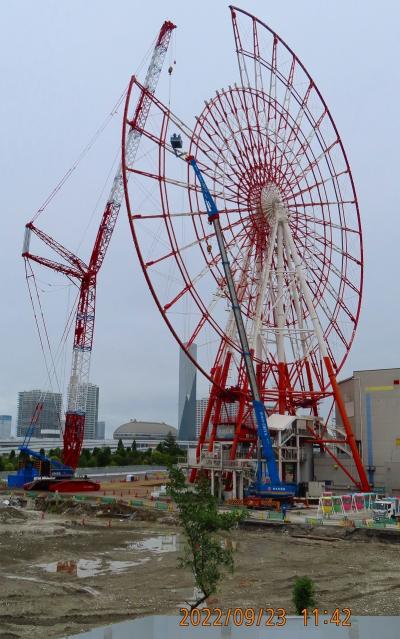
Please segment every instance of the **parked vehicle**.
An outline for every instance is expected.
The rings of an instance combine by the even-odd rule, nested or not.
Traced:
[[[387,497],[385,498],[381,498],[376,500],[373,507],[373,516],[376,521],[382,519],[387,520],[400,521],[400,497]]]

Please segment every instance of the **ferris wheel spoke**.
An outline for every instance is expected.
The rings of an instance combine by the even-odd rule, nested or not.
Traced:
[[[324,119],[327,115],[327,111],[325,107],[324,107],[323,111],[317,121],[311,121],[311,128],[307,136],[304,141],[296,151],[294,154],[292,149],[291,152],[291,156],[288,156],[299,166],[303,157],[307,156],[307,151],[311,149],[311,145],[316,137],[320,133],[319,129]]]
[[[271,102],[273,102],[272,111],[273,111],[274,131],[273,157],[271,159],[276,173],[277,163],[276,153],[277,149],[277,123],[276,119],[277,105],[277,96],[276,91],[277,81],[276,77],[277,65],[277,52],[278,40],[276,35],[274,33],[271,59],[270,74],[270,81],[269,94],[270,98],[268,102],[268,128],[271,121]]]
[[[344,302],[340,294],[340,291],[335,290],[334,288],[328,280],[326,280],[325,285],[329,292],[335,302],[335,306],[337,307],[339,306],[348,316],[350,321],[354,323],[355,319],[354,315],[347,306]],[[311,261],[315,264],[314,258],[321,260],[321,257],[307,249],[308,254],[310,255]],[[328,317],[332,320],[333,316],[333,312],[332,311]],[[320,267],[316,266],[318,273]],[[321,297],[319,301],[322,299]]]
[[[353,201],[349,200],[334,200],[330,201],[314,201],[295,204],[290,204],[290,209],[299,209],[313,207],[313,208],[317,207],[330,206],[342,206],[348,204],[354,204],[354,199]],[[314,218],[310,218],[309,217],[310,221]]]
[[[241,123],[238,115],[236,106],[231,106],[231,116],[236,121],[238,129],[237,132],[233,129],[231,124],[227,116],[227,113],[222,103],[221,95],[217,91],[217,99],[215,102],[215,107],[221,122],[223,122],[231,134],[231,138],[234,143],[241,158],[245,158],[246,162],[244,164],[243,169],[247,172],[252,166],[252,160],[251,147],[248,142],[244,133],[242,123]],[[240,147],[236,138],[236,133],[239,134],[242,144]],[[224,96],[229,104],[229,99],[228,94],[231,95],[230,91]],[[245,133],[250,133],[247,129]],[[215,117],[215,122],[217,121]]]
[[[359,290],[347,277],[345,272],[340,271],[334,263],[329,259],[328,264],[329,268],[337,277],[339,281],[342,280],[344,285],[345,285],[352,289],[355,294],[359,296]],[[311,251],[310,248],[303,244],[304,249],[313,257],[317,258],[322,266],[326,265],[327,258],[324,253],[320,252]]]
[[[337,182],[341,177],[345,175],[349,175],[349,171],[347,167],[345,169],[337,173],[335,172],[320,180],[317,180],[310,185],[304,188],[297,191],[290,191],[285,198],[289,203],[292,199],[296,199],[298,196],[309,193],[312,189],[318,189],[322,186],[324,186],[330,182]]]
[[[215,266],[220,263],[221,259],[219,252],[217,255],[212,258],[200,272],[191,278],[190,282],[186,282],[186,286],[177,293],[174,298],[164,305],[164,310],[167,311],[171,308],[185,295],[189,292],[195,292],[196,286],[204,276],[208,274],[212,266]],[[226,250],[229,252],[230,247],[237,243],[237,237],[232,238],[230,242],[226,242]],[[179,248],[179,254],[185,249],[190,248],[199,243],[197,242],[192,242],[191,244]],[[165,260],[172,255],[164,256]],[[245,234],[244,241],[248,239]],[[178,254],[177,250],[174,255],[174,256]]]
[[[259,90],[264,93],[263,78],[263,74],[262,67],[260,61],[260,52],[258,31],[258,27],[257,22],[253,20],[252,28],[253,34],[253,45],[254,71],[255,87],[257,91]]]
[[[200,319],[192,332],[191,336],[187,341],[188,349],[193,344],[194,344],[202,330],[209,320],[212,315],[214,309],[222,297],[226,297],[222,289],[217,289],[217,293],[214,293],[213,297],[210,303],[207,307],[205,311],[203,311]]]
[[[293,82],[296,64],[296,59],[294,55],[292,55],[289,73],[285,83],[285,93],[280,114],[278,128],[278,133],[283,127],[283,130],[286,130],[287,123],[287,117],[291,111],[290,104],[291,106],[291,99],[293,95]],[[281,126],[282,121],[286,122],[286,125]]]
[[[302,214],[301,217],[302,223],[308,223],[317,224],[329,229],[337,229],[341,231],[344,230],[345,232],[352,233],[359,235],[360,233],[359,229],[352,228],[347,226],[342,226],[339,224],[333,223],[330,219],[326,219],[309,216]],[[289,211],[297,216],[298,211],[293,211],[293,205],[288,206]],[[333,203],[339,206],[342,203],[338,202]],[[303,207],[299,204],[297,208],[301,209]]]
[[[208,217],[208,211],[199,209],[198,211],[189,211],[173,213],[169,213],[168,212],[168,217],[172,218],[179,217],[198,217],[203,216],[206,220]],[[167,215],[164,213],[154,213],[150,212],[145,214],[134,214],[130,216],[134,220],[166,219]],[[228,215],[234,213],[239,213],[248,212],[251,210],[248,208],[243,208],[242,205],[239,209],[238,207],[232,208],[219,208],[219,215]]]
[[[291,145],[298,139],[299,132],[301,131],[302,121],[304,116],[307,103],[310,96],[313,85],[312,81],[310,80],[306,91],[299,106],[296,117],[294,118],[294,122],[292,126],[288,126],[288,137],[284,136],[284,141],[282,151],[281,159],[287,159],[286,153],[288,149],[293,156],[291,148],[292,149]]]
[[[308,235],[316,239],[316,241],[324,245],[326,245],[335,252],[342,257],[353,262],[359,266],[360,264],[359,260],[350,253],[343,248],[338,246],[330,239],[325,238],[315,231],[308,229]]]
[[[238,170],[247,172],[249,165],[244,162],[244,157],[249,158],[243,155],[243,149],[238,144],[236,137],[235,132],[230,124],[225,122],[225,125],[229,132],[230,136],[228,139],[225,131],[221,129],[222,123],[221,118],[218,120],[211,111],[210,115],[211,121],[207,121],[207,126],[213,133],[223,144],[222,146],[218,146],[216,140],[208,133],[220,157],[224,167],[226,166],[226,153],[229,152],[230,156],[234,159],[237,169],[233,171],[234,175],[238,178]],[[234,154],[232,150],[228,145],[229,139],[234,143],[237,153]]]
[[[325,147],[319,155],[306,165],[306,167],[302,168],[300,173],[296,174],[296,180],[292,182],[289,182],[289,186],[293,188],[294,186],[298,185],[300,181],[306,177],[315,167],[317,167],[322,159],[327,159],[330,155],[332,149],[339,144],[339,140],[337,139],[327,147]]]
[[[251,154],[250,167],[253,168],[255,164],[263,165],[262,155],[266,153],[266,150],[263,144],[263,136],[261,132],[260,124],[256,106],[254,103],[254,96],[252,91],[248,91],[238,95],[239,102],[241,110],[245,113],[245,126],[246,124],[245,132],[249,135],[251,142],[250,148]],[[254,113],[254,118],[256,129],[254,133],[253,132],[254,128],[250,121],[250,112]],[[251,107],[250,110],[247,102],[248,96],[250,96],[251,102]],[[257,158],[254,157],[254,149],[257,149]],[[238,120],[237,108],[234,113],[237,120]],[[255,137],[258,131],[258,142]],[[265,112],[265,103],[264,105],[264,114]]]

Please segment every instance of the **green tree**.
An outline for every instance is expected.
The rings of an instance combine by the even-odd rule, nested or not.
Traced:
[[[185,555],[179,559],[180,566],[190,568],[192,572],[196,586],[201,590],[202,596],[191,606],[192,610],[216,591],[223,576],[224,570],[234,571],[233,549],[223,546],[219,531],[229,531],[239,523],[245,515],[245,511],[238,511],[223,513],[219,513],[217,499],[211,495],[207,476],[199,472],[193,491],[188,489],[182,470],[176,467],[171,467],[169,474],[168,494],[172,497],[177,507],[179,521],[185,540]]]
[[[163,466],[167,466],[171,465],[171,459],[167,454],[163,453],[156,449],[152,453],[151,460],[152,464]]]
[[[303,576],[296,579],[295,583],[293,587],[293,601],[297,614],[300,615],[305,608],[314,608],[316,604],[315,591],[315,586],[313,581],[307,576]]]
[[[111,451],[109,447],[103,447],[99,452],[97,456],[97,460],[98,464],[100,467],[104,467],[110,465],[111,461]]]
[[[91,459],[91,453],[89,449],[82,449],[79,460],[78,466],[81,467],[86,467],[88,466]]]
[[[14,460],[14,459],[16,455],[15,451],[14,449],[10,451],[9,456],[9,461]]]
[[[122,455],[125,453],[125,449],[124,444],[121,438],[120,440],[119,438],[117,446],[117,450],[118,454]]]
[[[131,449],[132,453],[137,452],[137,444],[135,438],[132,443]]]

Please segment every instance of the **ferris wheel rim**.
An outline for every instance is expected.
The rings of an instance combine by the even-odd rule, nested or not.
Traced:
[[[361,265],[358,306],[355,316],[354,328],[353,332],[346,355],[337,370],[338,373],[343,366],[353,343],[360,316],[364,284],[364,250],[362,232],[361,219],[357,194],[351,169],[347,154],[345,149],[334,119],[326,102],[317,85],[313,79],[307,68],[293,50],[281,36],[258,17],[243,9],[234,5],[228,5],[233,19],[235,13],[240,13],[250,18],[259,24],[277,38],[290,53],[302,69],[309,79],[312,84],[314,89],[325,108],[329,118],[334,128],[346,165],[353,192],[355,196],[355,205],[357,213],[357,218],[359,230],[360,256]]]
[[[328,118],[334,129],[341,154],[345,162],[347,175],[349,179],[354,197],[353,203],[355,207],[359,233],[358,238],[359,242],[360,272],[358,290],[358,299],[356,311],[354,315],[354,326],[351,334],[347,341],[344,355],[336,368],[337,373],[342,367],[347,357],[355,336],[355,332],[359,319],[361,305],[363,285],[363,249],[360,214],[357,196],[350,166],[343,144],[332,116],[318,88],[313,81],[306,68],[289,46],[269,27],[259,19],[247,12],[232,6],[231,9],[246,15],[268,30],[287,49],[312,83],[313,87],[325,109]],[[147,268],[141,251],[140,242],[136,232],[136,226],[132,215],[129,196],[127,195],[126,182],[126,175],[124,175],[124,182],[129,222],[140,264],[148,286],[159,310],[163,317],[169,329],[180,346],[201,372],[209,381],[214,382],[213,375],[192,356],[187,347],[187,343],[175,328],[159,298]],[[197,211],[192,211],[193,215],[192,220],[201,251],[205,257],[205,245],[199,238],[195,224],[195,215],[199,215],[198,220],[202,223],[200,215],[201,207],[197,207]],[[229,341],[222,327],[209,316],[209,320],[222,340]],[[188,180],[187,186],[189,197],[199,198],[199,191],[193,188]],[[126,102],[126,111],[124,119],[124,135],[125,135],[129,98]],[[241,90],[252,89],[252,87],[241,86]],[[231,343],[235,350],[239,352],[236,345]],[[331,324],[327,336],[333,330]],[[206,313],[206,304],[202,305]],[[336,318],[340,310],[339,308],[336,312]],[[132,88],[130,84],[129,97]],[[195,125],[193,131],[197,130]],[[165,154],[165,147],[162,152]],[[190,281],[190,274],[187,275]]]

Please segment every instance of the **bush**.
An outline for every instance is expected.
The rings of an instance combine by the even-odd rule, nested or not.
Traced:
[[[297,614],[300,615],[305,608],[312,608],[316,605],[315,592],[315,586],[313,581],[307,576],[303,576],[296,579],[293,589],[293,601]]]

